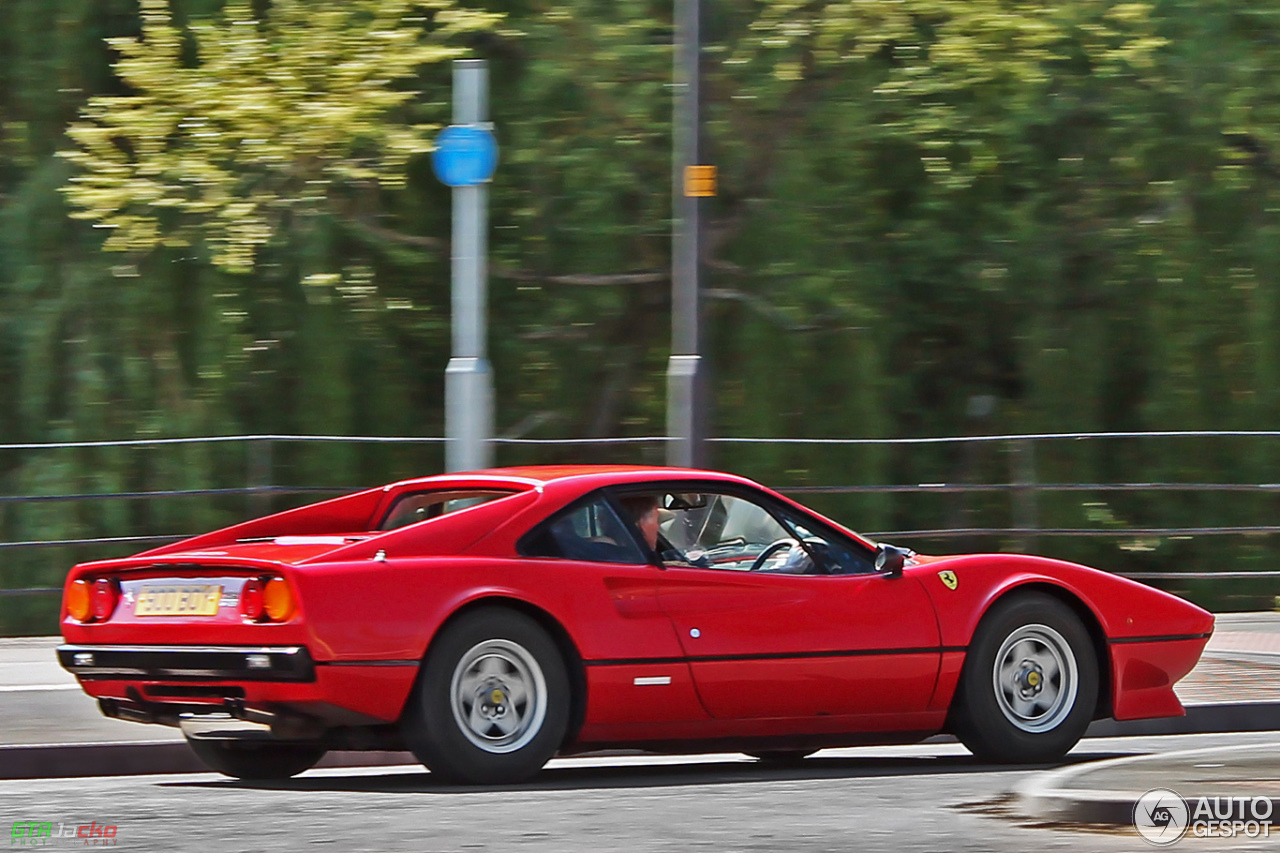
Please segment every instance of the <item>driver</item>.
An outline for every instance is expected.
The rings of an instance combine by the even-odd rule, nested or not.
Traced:
[[[621,502],[633,519],[650,549],[658,551],[658,543],[660,532],[659,503],[658,498],[655,494],[622,498]]]
[[[661,503],[658,495],[641,495],[622,498],[620,502],[631,516],[648,547],[657,554],[665,565],[710,568],[710,562],[704,558],[692,560],[661,536]]]

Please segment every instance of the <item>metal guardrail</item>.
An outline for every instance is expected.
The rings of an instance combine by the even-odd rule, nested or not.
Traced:
[[[932,483],[875,485],[791,486],[777,489],[788,495],[873,494],[950,494],[1002,492],[1025,495],[1056,492],[1122,492],[1161,491],[1280,493],[1280,483]],[[1280,430],[1182,430],[1174,431],[1032,433],[937,437],[873,438],[770,438],[724,437],[707,439],[709,443],[722,445],[755,444],[841,446],[1014,443],[1108,439],[1199,438],[1280,438]],[[976,527],[885,531],[864,534],[871,538],[924,538],[1076,536],[1119,538],[1154,538],[1235,535],[1269,535],[1280,533],[1280,525],[1227,527],[1108,528]],[[244,443],[270,447],[273,443],[444,444],[443,437],[256,434],[217,436],[0,444],[0,451],[163,446],[224,443]],[[95,500],[142,500],[196,497],[254,496],[349,493],[362,487],[298,487],[267,485],[253,485],[233,488],[0,496],[0,505]],[[154,535],[0,542],[0,549],[39,548],[173,542],[192,534]],[[495,445],[514,446],[622,445],[664,443],[673,440],[665,436],[618,437],[553,439],[504,437],[492,439]],[[1280,572],[1165,573],[1157,572],[1119,573],[1135,579],[1238,578],[1280,577]],[[0,589],[0,597],[60,593],[60,588]]]
[[[147,535],[112,537],[84,538],[53,540],[35,540],[0,543],[0,549],[17,548],[31,548],[97,545],[159,543],[179,541],[195,534],[177,534],[175,535]]]
[[[104,493],[87,493],[54,495],[0,496],[0,503],[26,503],[61,502],[83,500],[142,499],[168,497],[256,495],[324,494],[347,493],[357,489],[340,487],[293,487],[271,486],[242,487],[215,489],[175,490]]]
[[[1172,430],[1168,431],[1065,432],[1047,433],[1004,434],[938,437],[864,438],[744,438],[728,437],[710,438],[707,442],[729,444],[738,443],[803,444],[826,445],[881,445],[1002,442],[1064,440],[1086,440],[1112,438],[1127,439],[1133,438],[1242,437],[1280,437],[1280,431],[1258,430]]]
[[[722,437],[709,438],[706,442],[714,444],[851,445],[951,444],[1028,441],[1206,437],[1211,438],[1236,437],[1279,438],[1280,430],[1167,430],[1163,431],[1100,432],[1070,432],[886,438],[812,438]],[[406,436],[359,436],[280,434],[251,434],[218,436],[16,443],[0,444],[0,451],[76,448],[133,447],[212,443],[265,442],[412,443],[439,444],[448,441],[442,437]],[[665,436],[627,436],[621,437],[565,438],[554,439],[542,438],[497,437],[490,440],[497,445],[585,445],[651,443],[665,443],[676,439]]]
[[[889,538],[958,538],[974,536],[1082,536],[1116,538],[1166,538],[1211,535],[1265,535],[1280,533],[1280,526],[1241,526],[1233,527],[1130,528],[945,528],[922,530],[910,530],[870,533],[864,534],[872,539]]]
[[[1137,483],[1039,484],[1017,483],[971,484],[922,483],[914,485],[872,485],[779,487],[778,491],[790,494],[916,493],[964,493],[1028,491],[1045,492],[1127,491],[1241,491],[1280,492],[1280,483]]]

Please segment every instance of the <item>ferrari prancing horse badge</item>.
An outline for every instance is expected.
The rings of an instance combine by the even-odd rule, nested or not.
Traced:
[[[952,571],[946,570],[938,572],[938,576],[946,587],[950,590],[955,590],[958,585],[958,580],[956,574]]]

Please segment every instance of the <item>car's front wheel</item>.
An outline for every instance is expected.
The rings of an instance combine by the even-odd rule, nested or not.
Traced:
[[[527,615],[504,608],[490,608],[469,613],[447,626],[431,647],[415,693],[410,700],[402,725],[404,737],[415,756],[443,781],[477,784],[518,783],[536,773],[561,746],[568,726],[570,703],[569,677],[560,651],[546,631]]]
[[[326,749],[320,746],[279,742],[263,743],[246,743],[188,738],[188,744],[199,759],[212,769],[225,775],[248,780],[275,780],[289,778],[313,767],[325,755]]]
[[[1078,616],[1063,602],[1041,593],[1017,594],[994,605],[981,622],[969,649],[953,706],[951,728],[964,745],[979,758],[1002,763],[1029,763],[1053,761],[1062,757],[1080,740],[1093,717],[1098,695],[1099,667],[1091,637]]]

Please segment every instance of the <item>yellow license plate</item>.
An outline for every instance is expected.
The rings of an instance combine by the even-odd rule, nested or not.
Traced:
[[[143,587],[139,593],[135,608],[135,616],[184,616],[188,615],[205,616],[217,614],[223,588],[219,585],[156,585]]]

